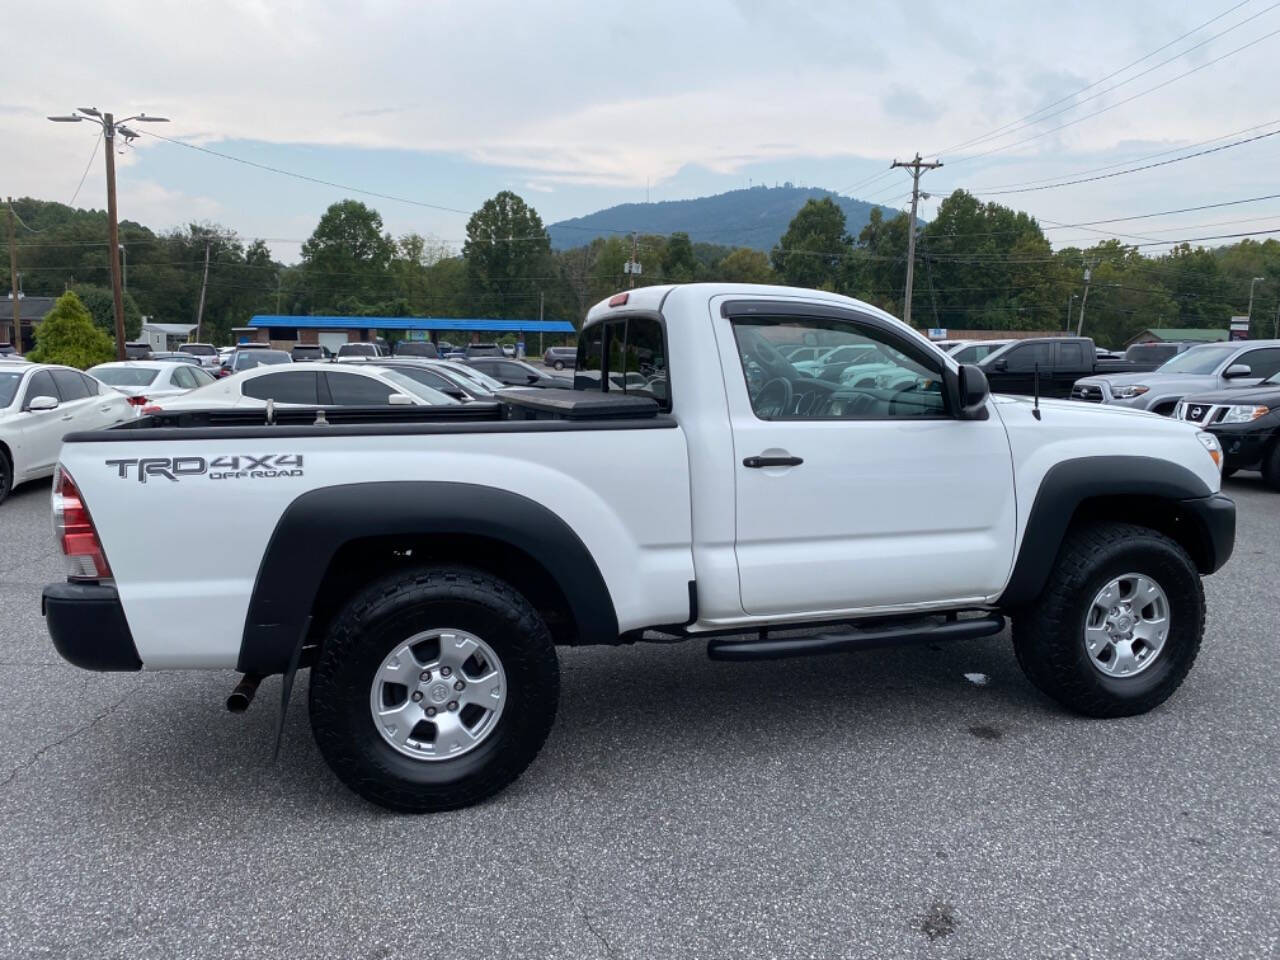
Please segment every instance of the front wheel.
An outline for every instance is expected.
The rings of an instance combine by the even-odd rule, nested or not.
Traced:
[[[1074,529],[1064,542],[1045,589],[1035,602],[1013,616],[1013,642],[1018,661],[1033,684],[1050,697],[1080,713],[1097,717],[1129,716],[1147,712],[1167,700],[1183,681],[1198,655],[1204,628],[1204,595],[1197,569],[1179,544],[1151,529],[1120,523],[1100,523]]]
[[[352,790],[376,804],[401,812],[432,812],[467,806],[492,796],[518,777],[537,755],[555,719],[560,678],[554,645],[544,622],[526,599],[506,583],[481,571],[462,567],[430,567],[400,572],[371,584],[352,599],[334,621],[311,675],[310,710],[314,739],[332,770]]]

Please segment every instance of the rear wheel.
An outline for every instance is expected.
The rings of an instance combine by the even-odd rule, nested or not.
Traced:
[[[1145,713],[1165,701],[1180,686],[1198,654],[1204,627],[1204,599],[1199,575],[1191,559],[1177,543],[1153,530],[1127,524],[1105,522],[1072,530],[1064,542],[1046,588],[1033,604],[1013,617],[1013,641],[1018,661],[1031,682],[1047,695],[1073,710],[1095,717],[1117,717]]]
[[[553,368],[558,371],[565,369],[565,363],[560,360],[556,360],[553,364]]]
[[[398,573],[370,585],[351,600],[335,620],[311,676],[310,709],[314,737],[329,766],[346,785],[369,801],[402,812],[431,812],[466,806],[490,797],[514,780],[534,759],[552,726],[558,701],[559,675],[554,646],[545,624],[527,600],[506,583],[480,571],[461,567],[431,567]]]

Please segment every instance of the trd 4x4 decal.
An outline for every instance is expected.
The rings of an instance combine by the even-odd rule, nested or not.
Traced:
[[[161,478],[176,482],[183,477],[204,476],[212,480],[299,477],[303,475],[303,457],[299,454],[269,454],[265,455],[221,455],[210,460],[197,456],[182,456],[169,458],[107,459],[105,464],[116,469],[119,479],[134,478],[143,484],[150,479]]]

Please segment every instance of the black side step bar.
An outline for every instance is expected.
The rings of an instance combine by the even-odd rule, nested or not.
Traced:
[[[972,639],[994,635],[1005,629],[1005,618],[997,614],[982,617],[931,624],[914,623],[910,625],[885,629],[818,634],[772,639],[764,635],[754,640],[710,639],[707,650],[710,659],[724,661],[766,660],[809,655],[828,654],[935,641]]]

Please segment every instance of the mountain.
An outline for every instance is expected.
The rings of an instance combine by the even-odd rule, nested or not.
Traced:
[[[553,248],[562,249],[583,245],[596,237],[629,232],[664,234],[680,231],[688,233],[692,241],[769,251],[785,231],[792,218],[809,199],[832,198],[845,212],[849,232],[856,237],[877,205],[838,195],[825,189],[796,187],[788,183],[778,187],[760,186],[687,200],[623,204],[552,224],[548,228]],[[896,211],[886,209],[887,217]]]

